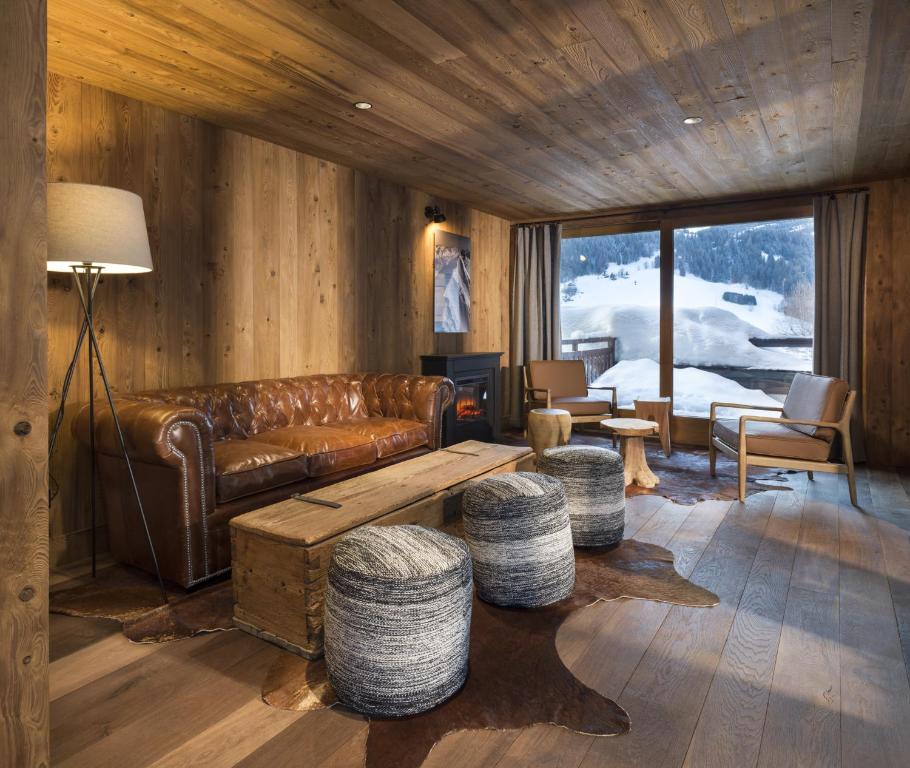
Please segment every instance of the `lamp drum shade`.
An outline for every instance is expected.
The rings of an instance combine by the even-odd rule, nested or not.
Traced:
[[[142,202],[139,196],[125,190],[98,185],[56,182],[47,185],[48,229],[48,271],[69,272],[72,266],[92,265],[103,268],[105,273],[138,273],[151,271],[153,267]]]

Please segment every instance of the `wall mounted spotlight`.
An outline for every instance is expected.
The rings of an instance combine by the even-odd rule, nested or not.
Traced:
[[[440,210],[439,206],[426,206],[424,212],[426,218],[434,223],[442,223],[446,221],[446,217]]]

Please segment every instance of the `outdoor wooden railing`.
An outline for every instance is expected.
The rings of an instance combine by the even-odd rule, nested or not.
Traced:
[[[778,347],[799,348],[811,348],[814,340],[810,337],[782,337],[776,338],[750,337],[749,341],[755,346],[762,348],[774,348]]]
[[[586,380],[589,385],[604,372],[615,364],[615,351],[616,337],[591,337],[587,338],[561,339],[561,344],[563,348],[562,359],[573,360],[583,360],[585,367]],[[593,348],[579,350],[581,345],[598,345]],[[571,348],[567,351],[565,347]]]

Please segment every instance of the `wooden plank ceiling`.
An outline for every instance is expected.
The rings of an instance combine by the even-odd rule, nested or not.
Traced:
[[[903,0],[359,0],[48,0],[49,70],[395,180],[514,219],[747,194],[808,189],[910,173],[910,3]],[[358,99],[373,103],[372,111],[352,109]],[[683,125],[689,114],[704,118],[700,125]]]

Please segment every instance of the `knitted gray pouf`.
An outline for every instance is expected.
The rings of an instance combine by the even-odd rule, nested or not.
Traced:
[[[519,472],[495,475],[469,486],[463,497],[464,532],[474,563],[475,584],[479,596],[485,601],[502,606],[538,607],[561,600],[572,592],[575,579],[575,561],[565,494],[560,481],[542,474]]]
[[[567,497],[574,546],[603,546],[615,544],[622,540],[624,528],[625,506],[625,486],[623,462],[619,454],[608,449],[591,446],[562,446],[544,450],[537,465],[538,472],[555,477],[561,481]]]
[[[362,714],[381,717],[399,717],[423,712],[445,701],[461,688],[467,676],[472,593],[472,564],[464,541],[432,529],[414,525],[362,527],[344,536],[334,547],[329,569],[324,612],[325,656],[328,678],[341,702]]]

